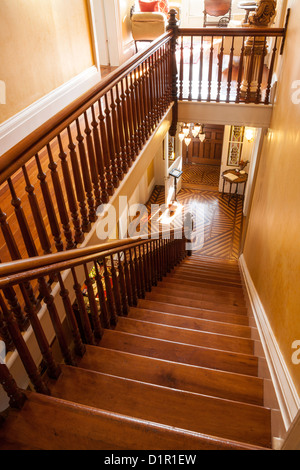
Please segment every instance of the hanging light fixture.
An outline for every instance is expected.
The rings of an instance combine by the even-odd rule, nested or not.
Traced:
[[[179,134],[179,138],[180,142],[184,142],[183,141],[185,137],[185,135],[182,128],[181,131]]]
[[[201,130],[201,126],[200,124],[196,124],[194,127],[193,131],[192,131],[195,138],[198,136]]]
[[[190,132],[190,129],[188,125],[185,125],[183,129],[183,132],[186,138],[189,134]]]
[[[200,141],[203,143],[205,141],[206,137],[207,136],[203,133],[204,134],[200,134],[199,137]]]
[[[187,147],[190,145],[192,139],[190,138],[192,137],[187,136],[184,140]]]

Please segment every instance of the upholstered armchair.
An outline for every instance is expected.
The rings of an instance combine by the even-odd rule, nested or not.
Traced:
[[[147,1],[142,0],[137,3],[143,11],[137,11],[136,7],[132,8],[131,13],[132,35],[135,42],[137,52],[138,52],[137,45],[138,42],[149,42],[154,40],[166,32],[168,20],[168,13],[171,9],[175,9],[178,13],[178,20],[180,20],[181,9],[180,5],[169,2],[167,0]],[[148,11],[152,9],[154,11]]]

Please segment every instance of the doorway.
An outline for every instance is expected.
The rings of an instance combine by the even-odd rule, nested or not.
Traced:
[[[183,143],[183,147],[182,151],[183,157],[183,167],[184,171],[183,182],[183,187],[187,189],[205,189],[218,191],[221,168],[224,137],[225,126],[219,125],[202,125],[202,133],[205,134],[205,139],[203,142],[197,137],[191,137],[191,143],[187,146],[184,140]]]

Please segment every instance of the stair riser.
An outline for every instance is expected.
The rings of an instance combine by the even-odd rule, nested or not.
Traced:
[[[101,342],[100,346],[105,348],[112,349],[159,359],[202,367],[231,372],[244,375],[248,375],[258,377],[258,359],[253,356],[242,355],[235,353],[204,348],[177,343],[170,342],[146,337],[145,338],[129,334],[116,331],[106,331],[104,337]]]
[[[193,317],[201,319],[205,319],[213,321],[229,323],[246,326],[249,326],[249,320],[247,316],[217,312],[207,311],[190,307],[186,307],[178,305],[164,303],[147,300],[140,299],[138,303],[138,307],[157,311],[186,316]]]
[[[194,277],[199,280],[203,280],[215,283],[218,283],[226,285],[230,285],[238,287],[242,286],[241,280],[239,279],[232,279],[225,276],[216,276],[212,274],[208,273],[196,272],[190,269],[186,268],[177,268],[174,272],[174,273],[182,275],[186,275]]]
[[[214,276],[218,278],[223,278],[230,279],[234,281],[239,281],[240,283],[241,278],[240,273],[234,273],[226,272],[222,270],[213,270],[215,269],[197,267],[187,262],[182,262],[178,268],[183,270],[184,269],[194,273],[196,273],[200,275],[206,275]]]
[[[227,283],[224,281],[217,282],[212,279],[203,278],[199,278],[190,274],[184,273],[184,274],[176,272],[174,272],[167,275],[166,279],[170,278],[185,281],[194,282],[194,283],[207,285],[215,288],[216,286],[220,288],[220,290],[224,290],[228,292],[243,292],[243,288],[241,285],[239,286],[233,284]]]
[[[271,437],[265,422],[270,418],[270,412],[262,408],[194,394],[169,389],[99,374],[95,374],[75,368],[64,367],[62,376],[51,391],[57,397],[101,409],[156,422],[169,426],[174,426],[196,432],[215,435],[226,438],[235,440],[242,437],[243,441],[252,444],[257,444],[270,447]],[[85,387],[85,383],[90,383],[91,387]],[[99,394],[93,392],[95,390],[102,390]],[[214,416],[213,421],[210,416]]]
[[[215,298],[214,300],[205,298],[201,293],[188,291],[188,293],[181,290],[178,290],[175,288],[166,287],[162,286],[157,286],[152,293],[173,296],[183,298],[187,298],[195,300],[199,302],[199,307],[210,308],[218,310],[220,309],[223,311],[236,311],[241,312],[246,314],[247,310],[245,306],[245,301],[242,305],[238,305],[234,300],[227,300],[227,301]]]
[[[247,314],[247,310],[242,308],[228,307],[225,309],[221,306],[219,307],[216,303],[215,305],[210,303],[204,302],[199,302],[199,301],[187,298],[186,299],[179,297],[175,297],[171,295],[156,294],[154,290],[151,294],[146,293],[146,300],[151,300],[166,303],[184,306],[203,309],[208,310],[219,312],[228,313],[232,313],[245,316]]]
[[[191,345],[200,346],[223,351],[238,352],[236,353],[251,355],[254,353],[254,345],[252,340],[235,337],[230,337],[223,335],[179,328],[163,325],[127,318],[119,318],[119,321],[116,330],[136,335],[139,335],[151,338],[156,338],[174,342],[179,341],[182,343]]]
[[[225,399],[263,406],[263,380],[258,378],[229,373],[215,370],[174,363],[102,348],[87,346],[87,353],[80,363],[79,367],[89,370],[140,381],[157,385]]]
[[[192,286],[199,287],[199,289],[206,289],[209,291],[213,291],[217,289],[220,293],[224,293],[230,295],[239,295],[237,296],[243,295],[243,288],[240,287],[238,288],[230,286],[214,285],[208,282],[200,281],[195,280],[195,277],[187,278],[177,275],[173,273],[167,275],[164,279],[164,281],[169,282],[174,282],[179,283],[183,286],[187,285],[191,287]]]
[[[206,287],[202,287],[198,285],[182,284],[178,282],[173,281],[169,278],[167,278],[162,281],[158,282],[158,287],[169,289],[176,289],[177,292],[193,293],[198,292],[204,298],[202,299],[207,301],[214,300],[226,302],[235,302],[241,306],[245,306],[245,302],[244,297],[242,292],[240,295],[224,291],[220,292],[218,288],[213,289],[209,289]]]

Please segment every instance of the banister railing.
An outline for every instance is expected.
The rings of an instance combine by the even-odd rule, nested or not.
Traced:
[[[83,241],[85,233],[89,232],[92,223],[96,221],[96,209],[103,203],[107,203],[145,144],[157,127],[161,119],[172,103],[171,61],[171,32],[168,32],[151,44],[148,49],[134,57],[103,80],[96,86],[30,135],[16,146],[0,157],[0,225],[1,229],[0,248],[6,245],[8,253],[1,251],[1,256],[13,260],[45,254],[74,248]]]
[[[181,101],[215,102],[234,103],[251,103],[267,105],[271,103],[270,95],[276,57],[286,33],[285,28],[261,28],[257,29],[249,28],[219,28],[185,29],[181,28],[178,34],[177,60],[179,75],[179,89],[178,96]]]
[[[38,393],[49,394],[48,388],[22,335],[19,319],[14,312],[14,307],[22,301],[16,288],[34,280],[38,282],[43,304],[48,311],[62,355],[66,364],[76,366],[78,357],[83,357],[86,344],[95,345],[100,341],[105,328],[111,328],[117,324],[119,315],[127,315],[130,306],[136,306],[139,298],[144,298],[146,292],[150,292],[152,288],[186,256],[186,239],[183,228],[155,235],[148,239],[130,239],[106,244],[102,246],[79,249],[72,252],[59,253],[37,258],[33,267],[30,259],[20,261],[13,267],[14,273],[10,272],[12,262],[1,265],[0,282],[0,332],[5,331],[6,341],[16,349],[32,384]],[[26,294],[24,298],[25,303],[21,313],[31,326],[45,364],[48,376],[53,379],[57,379],[61,373],[60,366],[55,359],[36,307]],[[23,405],[22,395],[4,363],[0,368],[0,380],[10,398],[11,406],[19,407]],[[55,284],[50,288],[45,280],[47,276],[55,276]],[[73,340],[72,346],[68,343],[65,328],[70,330]],[[65,286],[68,274],[72,279],[72,291]],[[14,302],[7,295],[7,289],[12,289],[15,294]],[[61,297],[63,312],[59,311],[57,297]],[[54,297],[53,291],[55,287],[59,290]],[[67,321],[63,327],[64,317]]]

